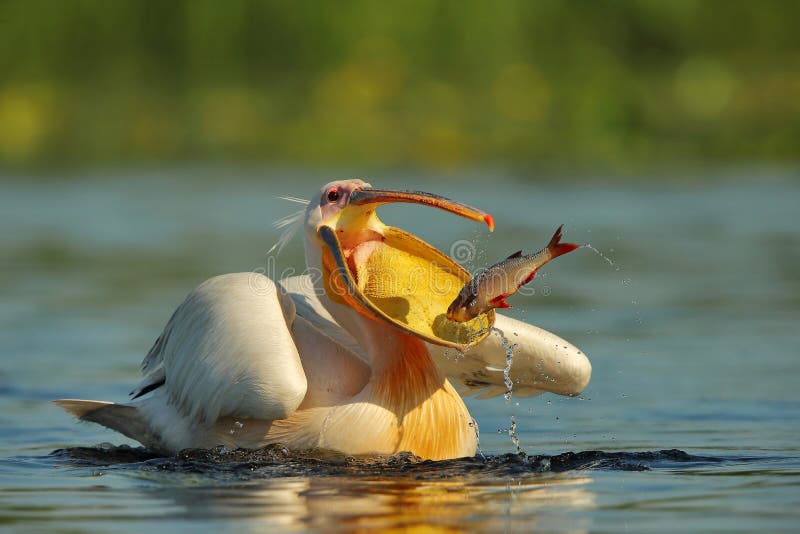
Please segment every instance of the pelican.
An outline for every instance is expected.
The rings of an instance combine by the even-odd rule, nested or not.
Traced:
[[[491,312],[464,323],[448,322],[444,313],[470,275],[452,259],[411,233],[383,224],[375,210],[387,203],[412,203],[438,208],[493,228],[493,218],[481,210],[429,193],[376,189],[362,180],[331,181],[312,197],[302,215],[307,275],[275,280],[258,273],[232,273],[211,278],[195,288],[177,308],[142,363],[143,378],[126,404],[65,398],[54,402],[81,420],[101,424],[158,451],[173,453],[186,448],[232,447],[255,448],[279,442],[294,450],[327,449],[351,455],[392,454],[406,450],[424,459],[446,459],[476,455],[478,439],[477,428],[460,394],[480,394],[481,399],[505,393],[503,340],[491,328],[502,330],[515,343],[511,376],[515,396],[531,396],[546,392],[575,396],[588,384],[592,368],[586,356],[570,343],[543,329]]]

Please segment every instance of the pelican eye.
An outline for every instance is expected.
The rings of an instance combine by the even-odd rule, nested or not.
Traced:
[[[339,189],[338,188],[334,188],[334,189],[329,190],[327,194],[327,198],[329,202],[333,202],[337,201],[340,197]]]

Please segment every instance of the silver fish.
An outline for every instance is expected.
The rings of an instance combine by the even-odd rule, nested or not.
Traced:
[[[509,308],[506,298],[516,292],[523,285],[533,280],[538,269],[553,259],[581,247],[571,243],[561,243],[563,224],[557,229],[546,247],[533,255],[522,255],[522,251],[518,251],[502,261],[487,268],[474,277],[463,287],[458,295],[448,308],[447,317],[450,321],[466,322],[494,308]]]

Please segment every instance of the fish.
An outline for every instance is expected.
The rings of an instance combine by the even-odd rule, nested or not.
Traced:
[[[521,250],[512,254],[505,259],[483,270],[464,285],[458,295],[447,309],[446,315],[449,320],[459,322],[466,322],[495,308],[511,308],[506,299],[522,286],[533,280],[539,268],[557,257],[581,247],[581,245],[561,242],[563,225],[556,230],[547,246],[534,254],[524,256]]]

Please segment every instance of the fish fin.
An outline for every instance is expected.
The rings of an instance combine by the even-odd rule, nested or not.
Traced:
[[[519,287],[528,283],[533,280],[538,270],[539,269],[534,269],[531,273],[527,275],[525,279],[524,278],[518,286]]]
[[[561,243],[563,224],[557,228],[557,229],[553,235],[547,247],[550,252],[552,259],[581,247],[580,245],[569,243]]]
[[[496,308],[511,308],[511,306],[507,303],[505,299],[510,295],[507,294],[502,294],[493,298],[489,301],[492,306]]]
[[[508,256],[506,259],[518,258],[522,256],[522,250],[518,250],[518,251]]]

